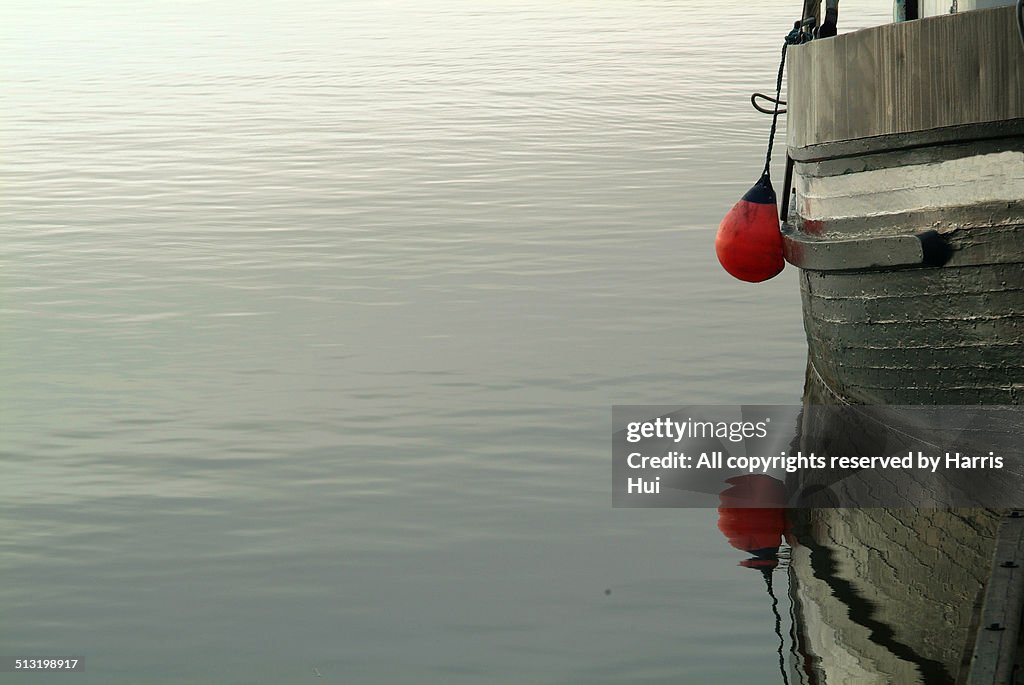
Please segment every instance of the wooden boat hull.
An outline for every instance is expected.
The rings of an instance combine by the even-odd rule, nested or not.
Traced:
[[[1024,396],[1024,280],[1024,265],[1015,252],[1024,234],[1024,222],[1004,230],[1000,227],[975,228],[952,238],[956,256],[943,267],[837,272],[806,270],[801,274],[801,292],[810,363],[821,382],[834,394],[852,403],[901,405],[918,404],[1020,404]],[[974,253],[997,251],[1009,258],[1005,262],[971,258]]]
[[[846,402],[882,404],[1017,404],[1024,400],[1024,52],[1009,7],[880,27],[792,48],[790,58],[788,153],[794,161],[793,193],[784,233],[786,260],[801,268],[802,302],[811,364],[823,385]]]
[[[1024,403],[1024,53],[1010,6],[873,28],[791,48],[788,75],[788,152],[795,168],[783,236],[787,261],[799,267],[804,323],[809,349],[804,404],[966,405]],[[794,545],[790,570],[799,683],[1002,683],[979,674],[1016,647],[981,653],[983,607],[1000,600],[988,591],[999,568],[992,557],[1005,523],[1005,512],[975,510],[876,509],[815,509],[790,512]],[[1003,604],[1017,625],[1021,606]]]

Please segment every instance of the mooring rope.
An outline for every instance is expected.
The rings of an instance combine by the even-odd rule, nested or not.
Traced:
[[[776,85],[775,98],[769,98],[758,93],[754,94],[751,99],[756,109],[762,111],[754,101],[756,96],[764,97],[764,99],[774,102],[774,108],[772,112],[772,121],[766,155],[765,166],[763,172],[764,177],[770,177],[770,169],[771,157],[779,115],[787,111],[780,108],[787,103],[781,100],[781,91],[785,70],[786,51],[789,45],[804,43],[811,39],[809,34],[803,30],[803,22],[796,21],[793,28],[785,38],[781,52],[781,56]]]
[[[763,571],[765,580],[767,585],[767,591],[772,602],[771,608],[775,621],[774,631],[780,642],[777,651],[779,659],[779,666],[784,685],[789,685],[789,681],[786,668],[784,651],[785,647],[785,641],[781,630],[782,620],[781,616],[778,610],[778,599],[774,593],[771,573],[773,569],[764,569]]]

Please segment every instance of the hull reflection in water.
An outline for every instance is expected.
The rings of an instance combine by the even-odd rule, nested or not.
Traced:
[[[978,508],[936,509],[914,508],[783,508],[790,493],[803,487],[802,474],[792,474],[786,482],[758,474],[729,479],[729,487],[719,494],[718,527],[731,546],[747,554],[739,564],[762,572],[775,620],[782,683],[813,685],[851,685],[892,684],[958,685],[969,682],[982,613],[1004,512]],[[794,449],[832,425],[811,425],[829,414],[807,410],[812,405],[825,405],[830,399],[814,373],[809,371],[804,396],[805,407]],[[788,576],[791,628],[784,629],[778,606],[779,577]]]
[[[992,570],[993,553],[1001,519],[999,512],[983,509],[831,508],[788,510],[791,551],[789,570],[791,602],[794,608],[793,648],[797,681],[815,685],[855,685],[891,683],[958,684],[967,678],[986,582]],[[810,369],[805,390],[805,405],[827,403],[829,396]],[[813,432],[814,427],[804,425],[802,433]],[[805,413],[804,421],[815,415]]]
[[[966,678],[976,627],[976,617],[990,569],[999,516],[987,510],[841,509],[790,510],[794,542],[789,569],[795,623],[794,636],[801,682],[817,684],[925,683],[954,685]]]

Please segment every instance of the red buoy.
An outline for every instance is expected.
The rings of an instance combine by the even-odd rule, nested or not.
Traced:
[[[786,530],[785,501],[785,485],[770,476],[759,474],[749,474],[731,478],[726,481],[732,486],[720,494],[720,502],[718,527],[733,547],[763,558],[770,558],[777,553]]]
[[[725,536],[731,546],[739,550],[753,554],[763,553],[767,551],[776,552],[781,544],[785,530],[785,510],[780,508],[737,508],[719,507],[718,528]]]
[[[730,487],[719,493],[720,505],[724,507],[735,508],[781,508],[786,506],[786,491],[785,484],[776,478],[763,474],[751,473],[731,477],[725,480]]]
[[[771,278],[781,272],[784,266],[782,238],[779,227],[779,217],[775,192],[766,172],[759,180],[725,216],[719,226],[715,245],[718,259],[727,272],[738,279],[749,282],[760,282]]]

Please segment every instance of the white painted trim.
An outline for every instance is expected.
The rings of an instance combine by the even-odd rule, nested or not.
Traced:
[[[1024,199],[1024,151],[1004,151],[932,163],[888,168],[820,178],[795,175],[794,184],[797,194],[796,207],[804,220],[823,220],[899,214],[910,211],[930,210],[966,206],[984,202],[1017,201]]]

